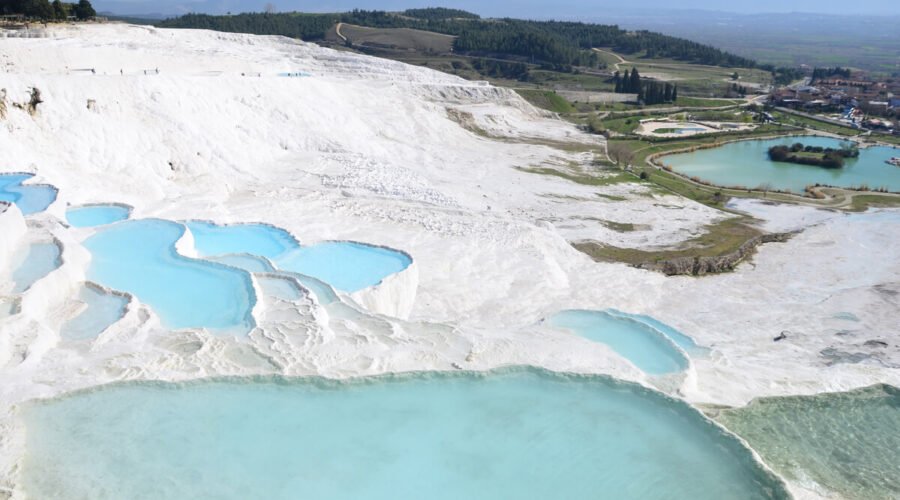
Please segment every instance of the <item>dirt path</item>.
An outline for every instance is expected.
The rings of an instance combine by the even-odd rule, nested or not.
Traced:
[[[634,64],[629,62],[619,55],[613,52],[597,48],[593,48],[594,51],[601,53],[608,54],[618,59],[620,61],[613,64],[614,69],[618,71],[620,70],[619,65],[624,64]]]
[[[347,38],[341,33],[341,30],[343,23],[340,22],[336,24],[335,29],[337,35],[342,41],[346,42]]]

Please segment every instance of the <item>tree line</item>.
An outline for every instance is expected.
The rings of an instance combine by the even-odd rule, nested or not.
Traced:
[[[538,64],[548,64],[563,71],[574,66],[602,67],[603,63],[591,47],[610,47],[619,52],[630,54],[643,53],[650,57],[665,57],[693,63],[734,67],[756,67],[755,62],[709,46],[674,37],[646,31],[629,32],[614,25],[603,25],[575,22],[518,20],[509,18],[497,19],[481,19],[477,15],[455,9],[429,9],[410,9],[401,13],[359,10],[330,14],[304,14],[300,13],[260,14],[251,13],[225,16],[191,14],[157,23],[162,27],[211,29],[221,31],[283,35],[309,40],[321,40],[335,22],[341,22],[376,28],[411,28],[456,36],[453,50],[463,53],[511,58]]]
[[[432,20],[453,19],[480,19],[479,15],[459,9],[436,7],[430,8],[422,8],[408,9],[402,12],[402,15],[418,19]]]
[[[54,0],[51,4],[50,0],[0,0],[0,15],[22,15],[28,18],[44,21],[65,20],[70,16],[74,16],[81,21],[95,17],[96,13],[89,0],[81,0],[77,3],[65,3],[60,0]]]
[[[839,66],[833,68],[829,67],[825,68],[814,68],[812,74],[811,81],[814,82],[817,80],[824,79],[829,77],[836,76],[847,78],[851,77],[851,70],[848,68],[842,68]]]
[[[623,76],[618,70],[613,75],[614,89],[615,93],[628,93],[637,94],[638,101],[648,105],[667,103],[674,103],[677,99],[677,86],[668,82],[648,81],[642,79],[637,68],[633,68],[630,72],[627,68]]]

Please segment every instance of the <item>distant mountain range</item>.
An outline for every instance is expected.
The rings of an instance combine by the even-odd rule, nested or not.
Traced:
[[[844,16],[802,13],[762,14],[743,14],[703,11],[665,10],[652,13],[633,11],[620,11],[580,20],[617,24],[626,29],[646,29],[705,43],[742,56],[778,65],[842,66],[893,73],[900,73],[900,36],[898,30],[900,15],[866,16]]]

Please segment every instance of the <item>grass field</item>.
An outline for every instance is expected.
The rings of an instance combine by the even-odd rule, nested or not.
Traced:
[[[354,45],[403,50],[413,50],[432,53],[447,53],[452,51],[454,36],[447,35],[424,31],[405,28],[370,28],[347,24],[339,24],[339,34],[336,26],[328,35],[333,42],[342,42],[341,35],[347,38]]]
[[[576,111],[576,108],[564,98],[555,92],[550,90],[540,90],[516,89],[517,93],[534,105],[541,108],[558,113],[570,113]]]
[[[639,182],[639,179],[633,175],[616,168],[609,168],[599,170],[605,175],[594,175],[569,169],[569,171],[564,171],[556,168],[538,167],[532,167],[530,168],[521,168],[522,171],[535,174],[554,176],[582,185],[597,186],[603,186],[615,184],[623,182]]]
[[[599,57],[608,64],[610,70],[619,70],[623,72],[627,69],[637,68],[642,76],[671,82],[677,84],[680,92],[701,96],[711,96],[720,95],[728,85],[734,82],[753,88],[758,87],[766,87],[772,83],[771,74],[762,70],[741,68],[727,68],[687,63],[668,59],[649,59],[640,54],[629,55],[617,54],[607,48],[600,48],[597,52]],[[738,76],[737,80],[731,79],[735,72]]]
[[[622,262],[633,265],[648,263],[657,263],[661,261],[685,257],[691,258],[698,257],[722,256],[733,252],[750,239],[763,233],[756,227],[749,225],[747,217],[734,217],[707,226],[703,234],[687,241],[675,248],[650,251],[630,248],[623,248],[592,242],[582,242],[572,245],[577,249],[598,261],[617,262]]]

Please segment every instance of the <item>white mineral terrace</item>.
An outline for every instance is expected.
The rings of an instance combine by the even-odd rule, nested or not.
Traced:
[[[13,415],[18,403],[113,381],[150,379],[182,380],[219,375],[283,374],[346,377],[418,370],[482,370],[511,365],[532,365],[558,371],[608,374],[654,387],[694,404],[743,405],[755,397],[846,390],[881,382],[900,386],[900,350],[863,346],[866,340],[896,338],[900,315],[900,212],[884,210],[855,215],[745,201],[735,207],[758,215],[767,231],[804,230],[788,242],[762,245],[757,255],[732,273],[700,278],[670,277],[617,264],[595,262],[568,243],[585,239],[622,247],[650,249],[684,242],[729,214],[636,184],[588,186],[525,169],[580,164],[589,169],[594,154],[569,152],[550,146],[562,140],[593,144],[603,156],[604,141],[526,103],[512,91],[390,61],[330,50],[284,38],[109,24],[50,28],[46,38],[8,38],[0,42],[0,87],[6,88],[8,115],[0,121],[0,172],[35,172],[31,183],[53,184],[60,192],[48,211],[24,218],[14,205],[0,212],[0,278],[8,280],[10,255],[32,238],[54,239],[62,247],[62,265],[17,298],[21,312],[0,321],[0,490],[13,492],[24,439]],[[133,206],[132,218],[268,223],[288,230],[305,245],[328,240],[359,241],[401,250],[413,257],[412,267],[330,306],[307,296],[295,301],[278,300],[257,289],[256,326],[247,337],[214,335],[204,330],[167,331],[151,309],[132,297],[123,317],[91,342],[68,342],[59,337],[59,326],[78,310],[67,306],[83,284],[91,255],[80,243],[96,230],[64,225],[66,206],[110,202]],[[544,327],[542,320],[563,309],[611,309],[650,315],[680,330],[712,351],[706,358],[691,359],[686,375],[667,382],[653,380],[602,344]],[[44,101],[34,116],[11,104],[27,102],[30,88],[39,88]],[[871,353],[864,362],[836,362],[820,353]],[[617,233],[609,222],[633,223],[638,230]],[[487,135],[460,125],[460,111]],[[301,78],[277,77],[286,71],[310,74]],[[788,339],[772,342],[783,331]]]

